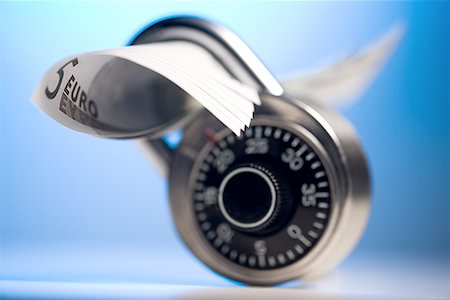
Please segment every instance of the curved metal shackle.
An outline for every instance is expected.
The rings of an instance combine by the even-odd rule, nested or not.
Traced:
[[[151,24],[137,35],[130,43],[130,45],[169,41],[186,41],[191,42],[200,46],[207,50],[231,75],[243,83],[253,86],[270,94],[277,96],[283,94],[283,89],[279,82],[275,79],[251,49],[235,34],[227,28],[202,18],[187,16],[182,16],[178,17],[172,17],[163,19]]]
[[[133,38],[129,45],[171,42],[179,41],[192,43],[206,50],[227,73],[237,80],[262,92],[278,96],[283,93],[283,88],[257,57],[240,38],[228,29],[224,27],[207,20],[195,17],[180,16],[167,18],[155,22],[144,29]],[[166,119],[164,125],[152,134],[146,134],[146,138],[158,137],[172,129],[177,127],[196,116],[195,111],[204,108],[185,93],[178,94],[172,90],[179,89],[167,80],[168,84],[159,83],[156,89],[161,90],[162,98],[153,97],[146,101],[157,102],[150,105],[156,109],[151,115],[157,119],[162,114]],[[139,110],[134,113],[139,114]]]
[[[240,38],[227,28],[204,19],[193,17],[182,16],[163,19],[152,24],[136,35],[129,45],[177,41],[185,41],[193,43],[208,51],[221,66],[234,78],[263,92],[277,96],[283,94],[283,88],[257,57]],[[165,143],[162,139],[147,135],[142,141],[145,149],[163,174],[168,175],[168,166],[172,158],[173,151]],[[203,108],[189,98],[179,99],[177,101],[177,107],[185,109],[180,112],[176,112],[177,116],[173,118],[170,128],[176,128],[195,117]]]

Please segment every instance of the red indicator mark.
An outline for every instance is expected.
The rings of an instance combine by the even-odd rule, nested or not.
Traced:
[[[206,128],[208,129],[205,129],[204,133],[209,142],[214,143],[212,144],[217,144],[219,141],[217,137],[215,132],[210,128]]]

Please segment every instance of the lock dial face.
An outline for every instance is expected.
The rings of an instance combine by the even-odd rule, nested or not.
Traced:
[[[238,138],[233,133],[217,135],[212,132],[206,133],[210,142],[204,147],[196,161],[197,168],[193,170],[194,183],[192,193],[193,209],[199,230],[209,245],[220,255],[235,264],[251,269],[264,270],[281,268],[296,262],[306,256],[318,243],[325,231],[332,212],[333,199],[329,173],[323,156],[310,138],[296,130],[269,125],[256,125],[249,128]]]

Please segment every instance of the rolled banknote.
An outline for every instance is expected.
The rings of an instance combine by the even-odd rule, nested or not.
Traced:
[[[128,46],[115,49],[84,53],[67,58],[54,65],[46,74],[32,95],[33,101],[45,112],[57,121],[70,128],[83,132],[104,137],[126,138],[147,135],[160,135],[173,123],[188,116],[200,104],[208,110],[238,136],[252,120],[255,104],[261,104],[257,89],[234,79],[228,73],[212,56],[208,51],[193,43],[182,41],[172,41],[140,45]]]

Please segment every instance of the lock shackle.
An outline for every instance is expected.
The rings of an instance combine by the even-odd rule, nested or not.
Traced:
[[[234,33],[225,27],[205,19],[189,16],[176,16],[162,19],[151,24],[140,32],[130,41],[130,45],[169,41],[188,41],[197,44],[206,50],[234,77],[238,80],[244,83],[257,88],[262,91],[277,96],[283,94],[283,88],[249,47]]]
[[[138,33],[129,43],[129,45],[176,41],[188,41],[200,46],[211,54],[218,63],[234,78],[250,86],[257,88],[260,92],[277,96],[283,94],[283,88],[249,47],[235,34],[227,28],[205,19],[189,16],[176,16],[162,19],[151,24]],[[163,176],[167,177],[174,150],[167,145],[161,137],[149,136],[139,140],[150,159]],[[184,105],[191,108],[171,124],[170,129],[179,128],[195,118],[204,108],[200,106]]]

